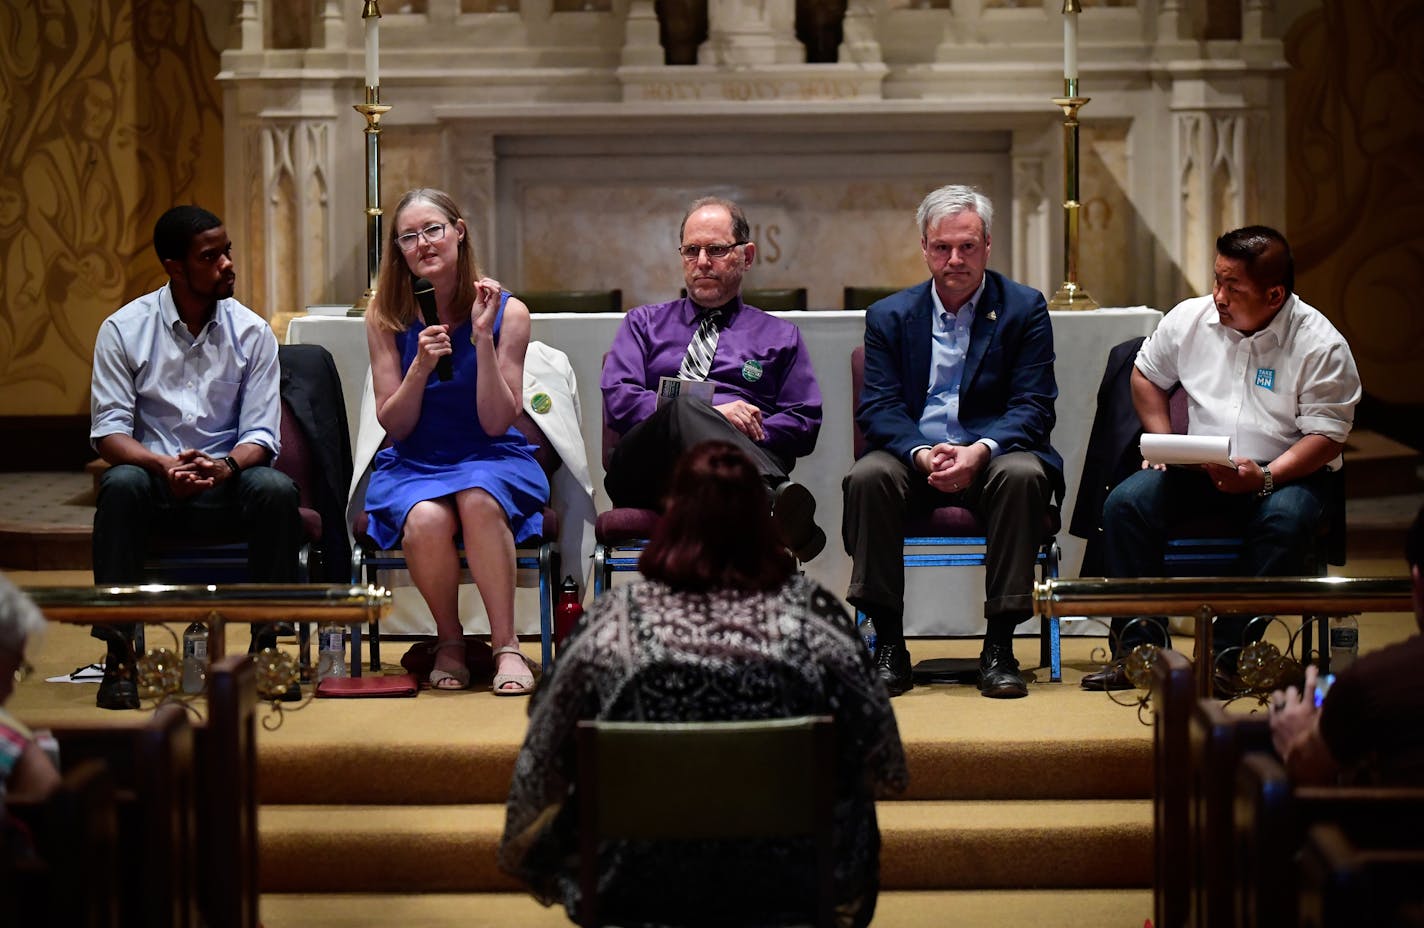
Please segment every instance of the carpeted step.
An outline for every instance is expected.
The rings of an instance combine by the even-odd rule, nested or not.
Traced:
[[[882,849],[882,883],[888,889],[1099,888],[1150,885],[1151,809],[1147,800],[1005,801],[899,801],[878,804]],[[457,892],[518,891],[520,885],[498,870],[495,857],[504,822],[503,804],[346,806],[263,806],[259,818],[262,866],[261,885],[264,892]]]
[[[260,914],[265,928],[387,928],[392,925],[419,925],[423,928],[566,928],[570,923],[562,907],[544,907],[528,895],[512,893],[344,893],[336,894],[263,894]],[[1091,889],[1087,890],[891,891],[880,893],[874,925],[889,928],[943,928],[947,925],[1032,925],[1038,928],[1101,928],[1105,926],[1137,926],[1152,915],[1151,891],[1140,889]]]

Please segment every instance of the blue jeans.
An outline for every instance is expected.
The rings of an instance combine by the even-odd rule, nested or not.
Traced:
[[[1225,533],[1242,538],[1243,548],[1234,573],[1241,576],[1297,576],[1305,573],[1321,522],[1335,502],[1331,475],[1324,470],[1279,487],[1269,496],[1220,493],[1203,470],[1170,468],[1165,471],[1146,469],[1133,474],[1112,490],[1105,503],[1103,523],[1105,575],[1109,577],[1165,577],[1164,555],[1168,530],[1190,517],[1208,515],[1222,520]],[[1161,632],[1126,618],[1113,619],[1114,653],[1120,655],[1145,641],[1166,641],[1165,620],[1153,616]],[[1218,650],[1241,646],[1249,616],[1220,616],[1214,628]],[[1258,638],[1265,628],[1259,623],[1250,630],[1252,639]]]

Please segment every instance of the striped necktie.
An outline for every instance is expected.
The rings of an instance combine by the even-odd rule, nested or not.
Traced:
[[[679,379],[705,381],[710,370],[718,340],[721,322],[721,310],[705,310],[691,340],[679,370]]]

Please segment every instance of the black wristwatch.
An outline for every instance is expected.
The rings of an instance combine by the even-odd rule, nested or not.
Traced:
[[[222,460],[224,464],[228,467],[232,475],[236,475],[241,471],[241,467],[238,463],[235,458],[230,455],[224,457]]]
[[[1258,491],[1257,495],[1262,498],[1267,497],[1273,493],[1274,489],[1274,483],[1272,474],[1268,466],[1263,464],[1261,468],[1263,476],[1263,487]]]

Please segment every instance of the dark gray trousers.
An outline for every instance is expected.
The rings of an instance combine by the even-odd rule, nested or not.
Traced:
[[[879,636],[902,640],[904,585],[903,540],[907,513],[953,504],[973,510],[984,525],[987,545],[985,619],[1020,622],[1031,616],[1034,567],[1054,484],[1041,460],[1029,452],[1008,452],[993,458],[967,489],[951,495],[930,488],[924,477],[889,452],[877,449],[858,460],[843,480],[844,510],[842,533],[846,552],[854,559],[847,601],[874,618]]]

